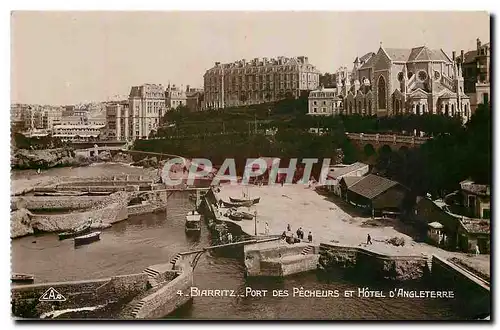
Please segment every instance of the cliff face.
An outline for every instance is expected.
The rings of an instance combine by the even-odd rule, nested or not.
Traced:
[[[11,238],[15,238],[33,234],[33,229],[31,226],[31,219],[32,215],[27,209],[21,208],[23,209],[18,209],[12,212],[10,216],[11,218]]]
[[[31,150],[23,149],[16,149],[11,157],[11,167],[18,169],[27,169],[48,168],[60,166],[67,166],[82,165],[86,160],[80,157],[77,159],[73,150],[68,148],[60,148],[56,149]]]

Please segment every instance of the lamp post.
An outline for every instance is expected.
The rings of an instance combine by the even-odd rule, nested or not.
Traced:
[[[254,211],[254,215],[255,223],[254,221],[255,227],[255,236],[257,236],[257,210]]]

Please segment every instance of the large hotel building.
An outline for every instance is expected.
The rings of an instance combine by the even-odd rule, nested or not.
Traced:
[[[246,105],[275,101],[290,97],[296,98],[300,96],[302,91],[313,90],[319,86],[319,78],[320,72],[308,61],[308,57],[301,56],[292,58],[280,57],[274,58],[256,58],[251,61],[242,60],[226,64],[216,62],[214,67],[206,71],[204,78],[204,90],[205,94],[204,105],[205,109],[218,108]]]

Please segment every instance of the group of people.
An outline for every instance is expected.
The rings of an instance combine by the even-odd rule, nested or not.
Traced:
[[[299,227],[296,232],[296,236],[291,230],[291,227],[289,223],[287,226],[287,231],[282,232],[282,238],[286,240],[288,244],[298,243],[305,239],[304,236],[304,232],[302,228],[303,227]],[[312,243],[313,238],[312,233],[313,232],[309,231],[307,239],[309,243]]]

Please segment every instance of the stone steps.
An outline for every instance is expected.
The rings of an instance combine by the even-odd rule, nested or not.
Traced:
[[[173,265],[174,268],[176,263],[181,257],[181,256],[182,255],[178,254],[169,262]]]
[[[155,289],[157,286],[158,288],[159,283],[157,279],[160,274],[158,271],[148,268],[147,267],[144,271],[148,276],[148,281],[152,288]]]
[[[141,301],[138,302],[134,307],[131,313],[131,315],[134,319],[136,317],[142,307],[144,306],[145,302],[141,300]]]
[[[307,246],[302,250],[301,255],[306,255],[310,253],[310,251],[311,253],[314,247],[311,245],[309,245]]]

